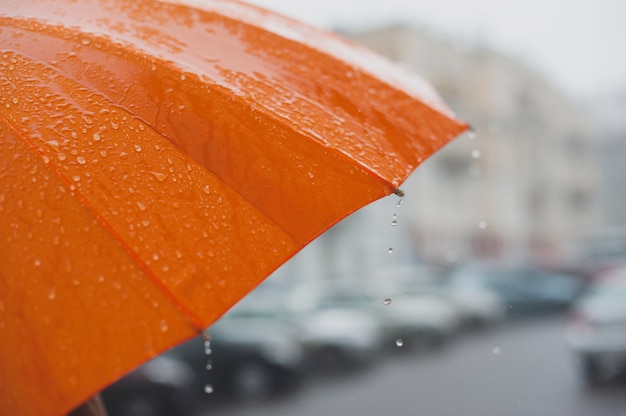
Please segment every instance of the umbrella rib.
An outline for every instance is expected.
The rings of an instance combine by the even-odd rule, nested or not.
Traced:
[[[194,330],[201,331],[204,329],[200,317],[180,302],[162,281],[153,273],[151,269],[133,249],[121,237],[102,215],[99,214],[91,205],[86,197],[76,189],[72,189],[70,180],[63,175],[51,160],[46,163],[46,159],[42,153],[32,141],[27,137],[9,120],[0,113],[0,118],[4,124],[10,127],[14,132],[41,161],[45,163],[48,168],[63,184],[68,190],[72,192],[82,205],[114,239],[126,253],[150,279],[181,312]]]

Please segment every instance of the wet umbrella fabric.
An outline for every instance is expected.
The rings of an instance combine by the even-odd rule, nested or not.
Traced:
[[[328,34],[243,3],[207,0],[200,9],[181,4],[142,0],[56,0],[4,2],[0,8],[0,338],[0,414],[63,414],[147,359],[205,329],[296,252],[330,226],[367,203],[392,193],[424,159],[467,128],[455,118],[426,83],[403,73],[375,55]]]

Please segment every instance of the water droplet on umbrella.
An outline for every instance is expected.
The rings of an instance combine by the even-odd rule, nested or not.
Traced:
[[[206,384],[204,387],[204,392],[208,394],[209,394],[213,393],[214,389],[212,385],[210,384]]]
[[[405,344],[404,343],[402,339],[398,338],[395,343],[396,343],[396,346],[401,347]]]
[[[134,146],[137,152],[141,152],[142,150],[141,146],[137,144],[134,145],[136,146]]]
[[[117,130],[119,127],[120,126],[116,123],[112,121],[111,122],[111,127],[115,130]]]
[[[383,304],[386,305],[390,305],[392,303],[392,299],[390,298],[386,298],[385,300],[384,298]]]
[[[158,181],[163,182],[165,181],[168,176],[168,174],[166,173],[155,172],[151,172],[151,173]]]
[[[34,261],[34,265],[37,267],[39,267],[41,265],[41,261],[39,259],[35,259]]]
[[[142,202],[138,201],[136,202],[137,206],[140,211],[145,211],[146,209],[146,207]]]
[[[160,328],[161,332],[165,333],[166,332],[169,330],[169,327],[166,321],[165,320],[161,320],[160,324]]]
[[[91,42],[91,40],[87,38],[83,38],[81,41],[82,44],[85,45],[89,45]]]
[[[55,288],[51,288],[48,294],[48,298],[49,300],[53,300],[56,299],[57,293],[56,295],[56,290]]]
[[[185,80],[186,78],[187,77],[183,74],[181,74],[180,77],[181,80]]]
[[[314,173],[310,171],[308,173],[308,177],[312,179],[314,178]]]
[[[480,158],[481,154],[481,152],[479,150],[475,149],[476,150],[472,150],[471,155],[474,159],[476,159]]]
[[[206,194],[210,194],[211,192],[210,187],[209,185],[205,185],[203,188],[204,193]]]
[[[92,137],[93,137],[94,141],[100,141],[101,139],[101,137],[99,133],[94,133]]]
[[[76,159],[78,163],[82,165],[86,164],[86,159],[84,157],[80,156],[79,155]]]
[[[67,156],[64,153],[60,152],[57,156],[59,160],[63,161],[65,160]]]
[[[81,176],[75,175],[72,177],[75,182],[80,182],[81,178],[79,177]]]

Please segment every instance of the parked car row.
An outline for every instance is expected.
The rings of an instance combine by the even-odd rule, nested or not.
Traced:
[[[333,373],[371,366],[387,352],[442,347],[463,330],[488,327],[500,323],[508,317],[535,308],[539,311],[553,310],[548,305],[560,308],[572,301],[581,288],[570,276],[539,274],[539,270],[526,267],[514,270],[474,265],[455,270],[450,274],[436,267],[420,265],[380,271],[357,280],[326,280],[322,282],[294,284],[273,281],[260,286],[208,330],[212,340],[207,345],[198,337],[150,361],[105,391],[104,398],[111,416],[194,414],[194,406],[221,399],[234,399],[241,402],[259,401],[296,389],[311,372]]]

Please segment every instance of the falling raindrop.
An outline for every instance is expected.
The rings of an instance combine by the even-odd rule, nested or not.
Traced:
[[[391,254],[395,253],[394,252],[394,249],[391,247],[388,248],[388,253]]]
[[[393,219],[395,220],[392,220],[391,225],[392,227],[396,227],[398,224],[397,220]]]
[[[386,298],[385,300],[384,298],[383,304],[386,305],[390,305],[392,303],[392,299],[390,298]]]
[[[468,139],[469,140],[475,140],[477,136],[476,137],[476,132],[473,130],[468,130],[466,136]]]
[[[396,340],[396,346],[398,347],[402,347],[404,344],[403,340],[399,338],[397,339]]]
[[[481,153],[478,149],[474,149],[473,151],[472,149],[471,156],[475,159],[476,159],[480,158],[481,154]]]
[[[207,362],[206,367],[205,365],[206,370],[210,370],[209,371],[213,369],[213,364],[212,360],[209,359]]]
[[[205,340],[204,345],[204,351],[205,355],[211,355],[212,353],[211,345],[211,341],[209,340]]]
[[[396,207],[399,209],[403,207],[404,202],[403,198],[400,198],[397,203]]]
[[[214,389],[212,385],[210,384],[206,384],[204,387],[204,391],[206,394],[210,394],[213,393]]]

